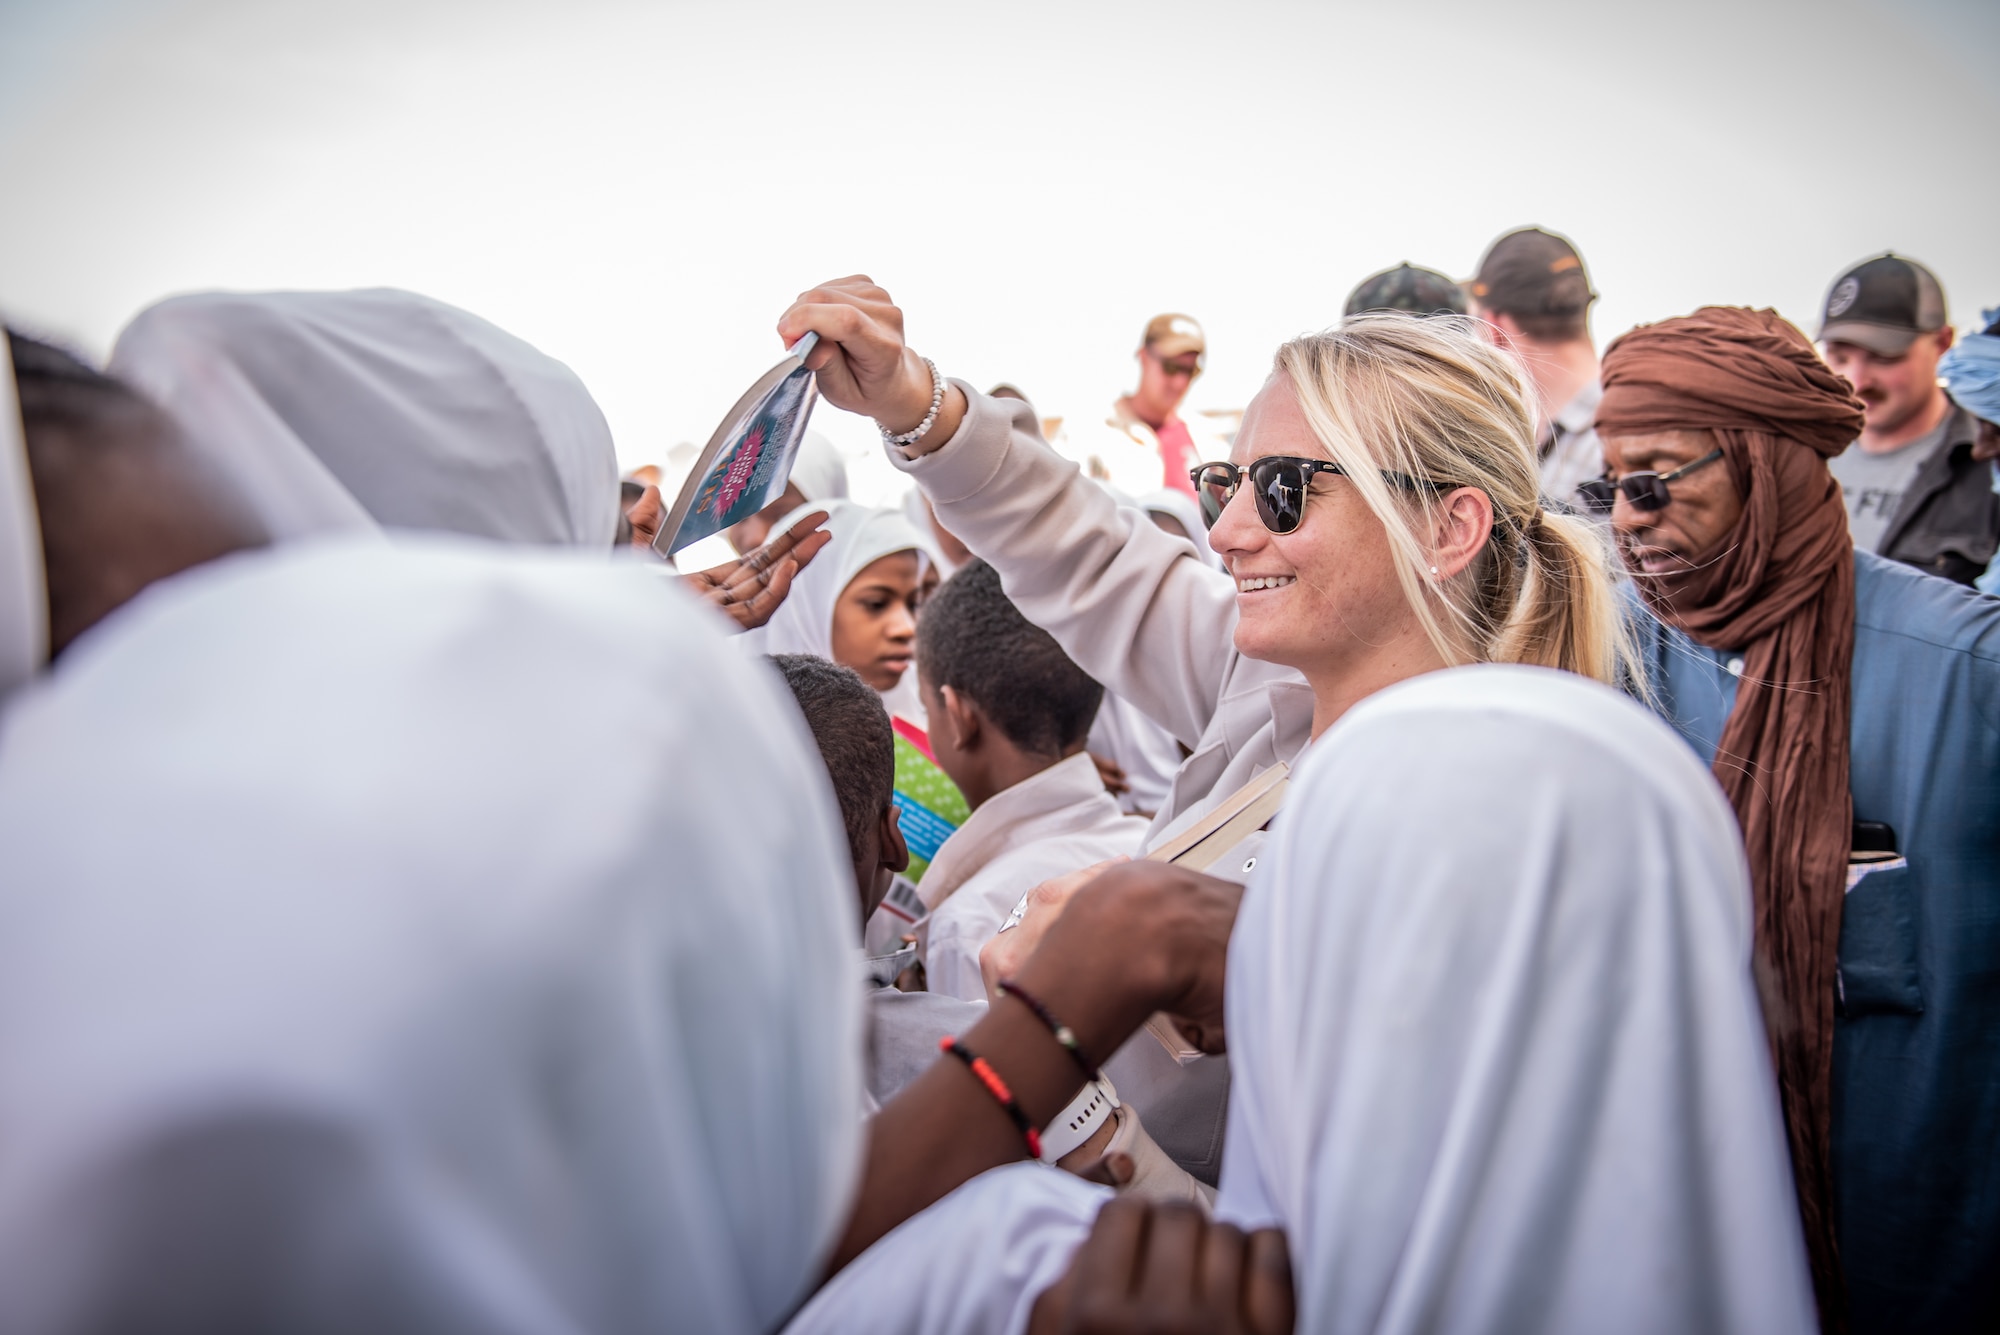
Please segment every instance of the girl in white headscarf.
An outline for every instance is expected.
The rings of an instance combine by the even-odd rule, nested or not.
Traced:
[[[1289,1236],[1300,1332],[1810,1332],[1816,1325],[1782,1126],[1751,975],[1748,876],[1729,808],[1710,775],[1659,721],[1611,690],[1550,670],[1487,666],[1430,674],[1381,692],[1354,709],[1313,747],[1244,900],[1229,946],[1226,1016],[1234,1079],[1218,1217],[1246,1230],[1277,1226]],[[903,1225],[825,1288],[794,1329],[936,1330],[1020,1331],[1032,1292],[1050,1285],[1103,1195],[1018,1166],[989,1173]],[[1035,953],[1107,943],[1060,943],[1067,912]],[[1128,1277],[1130,1293],[1146,1298],[1144,1252]],[[1185,1270],[1166,1277],[1199,1294]]]
[[[617,529],[619,493],[616,458],[608,425],[585,387],[569,368],[483,319],[416,293],[379,289],[346,292],[212,293],[170,298],[144,310],[120,333],[108,369],[174,414],[193,441],[226,467],[276,540],[370,526],[449,531],[509,541],[609,549]]]
[[[20,1335],[157,1330],[443,1332],[768,1332],[809,1291],[848,1208],[858,1175],[859,1021],[845,840],[802,723],[769,672],[746,670],[707,616],[643,568],[441,539],[300,543],[222,559],[153,585],[15,699],[0,769],[0,1329]]]
[[[790,594],[763,628],[746,633],[741,642],[744,651],[756,654],[795,653],[817,655],[853,669],[881,694],[891,713],[921,726],[925,718],[912,671],[916,617],[924,592],[935,585],[938,559],[933,542],[897,510],[867,508],[851,501],[804,507],[781,520],[770,533],[773,541],[810,515],[825,512],[829,543],[792,583]]]

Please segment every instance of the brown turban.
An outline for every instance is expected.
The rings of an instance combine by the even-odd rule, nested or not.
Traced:
[[[1756,943],[1782,994],[1775,1053],[1799,1199],[1824,1325],[1844,1327],[1844,1301],[1832,1229],[1828,1165],[1833,1006],[1838,939],[1852,831],[1849,767],[1850,674],[1855,618],[1853,554],[1841,493],[1824,462],[1858,437],[1862,406],[1797,329],[1771,311],[1712,307],[1626,333],[1604,353],[1598,430],[1613,435],[1705,428],[1716,436],[1743,500],[1742,519],[1721,550],[1696,568],[1634,578],[1658,616],[1708,647],[1742,652],[1745,661],[1735,702],[1713,766],[1740,820],[1752,873]]]

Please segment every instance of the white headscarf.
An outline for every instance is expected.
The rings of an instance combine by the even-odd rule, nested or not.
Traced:
[[[619,489],[615,454],[606,422],[582,384],[567,367],[479,317],[416,294],[380,288],[365,291],[197,295],[172,298],[142,311],[119,337],[108,369],[168,408],[195,444],[231,472],[276,540],[371,526],[444,531],[503,540],[609,549],[616,531]]]
[[[849,485],[845,462],[834,444],[819,432],[808,430],[802,438],[789,478],[808,502],[825,502],[848,499]]]
[[[755,654],[809,654],[833,660],[832,628],[835,609],[844,590],[868,565],[887,555],[915,549],[924,561],[938,562],[934,543],[895,509],[872,509],[849,501],[801,507],[775,524],[771,536],[776,537],[813,512],[824,510],[829,516],[823,528],[832,538],[795,580],[787,598],[764,626],[738,637],[743,651]],[[885,698],[893,700],[892,711],[911,717],[907,709],[916,699],[912,668]]]
[[[164,1329],[379,1332],[767,1332],[805,1294],[845,1218],[859,1165],[860,1021],[846,842],[802,722],[773,674],[746,671],[704,614],[644,568],[442,539],[306,543],[226,558],[151,587],[16,702],[0,780],[0,1328],[17,1335]],[[780,814],[745,836],[744,793]]]
[[[1660,721],[1613,691],[1553,670],[1485,666],[1428,674],[1371,697],[1312,747],[1245,898],[1229,951],[1227,1014],[1233,1085],[1219,1214],[1248,1226],[1279,1222],[1289,1235],[1302,1332],[1617,1331],[1809,1332],[1817,1327],[1775,1088],[1750,970],[1751,929],[1747,871],[1731,812],[1710,774]]]
[[[46,664],[48,656],[48,611],[45,574],[37,505],[27,459],[24,427],[8,338],[0,325],[0,702]]]

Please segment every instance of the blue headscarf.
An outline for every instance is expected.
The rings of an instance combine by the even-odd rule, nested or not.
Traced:
[[[1981,313],[1986,332],[1970,335],[1958,341],[1939,361],[1938,372],[1953,400],[1976,416],[2000,425],[2000,331],[2000,306]]]

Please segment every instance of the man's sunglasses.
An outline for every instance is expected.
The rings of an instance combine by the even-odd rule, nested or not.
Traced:
[[[1302,522],[1305,502],[1312,478],[1320,473],[1346,475],[1342,466],[1327,460],[1284,456],[1265,456],[1242,468],[1230,462],[1207,463],[1190,470],[1205,525],[1212,529],[1247,474],[1260,519],[1271,533],[1282,535],[1296,531]],[[1392,484],[1410,490],[1422,489],[1426,484],[1402,474],[1384,473],[1384,478]]]
[[[1585,505],[1595,513],[1606,513],[1613,508],[1617,496],[1621,491],[1630,505],[1639,510],[1656,511],[1663,509],[1672,499],[1668,484],[1724,456],[1719,446],[1707,454],[1666,474],[1650,471],[1634,472],[1616,480],[1606,477],[1579,484],[1576,492]]]
[[[1191,354],[1171,359],[1161,358],[1154,354],[1165,375],[1176,376],[1199,377],[1203,369],[1203,362],[1200,354]]]

